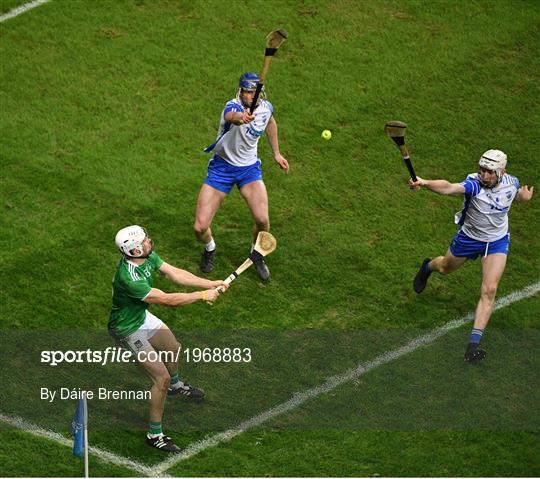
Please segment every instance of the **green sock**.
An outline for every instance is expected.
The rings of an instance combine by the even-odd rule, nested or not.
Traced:
[[[149,423],[149,427],[148,434],[152,437],[154,437],[159,435],[163,433],[162,428],[162,423],[160,422],[151,422]]]
[[[171,388],[176,389],[179,387],[180,387],[180,380],[178,374],[179,373],[173,373],[172,375],[171,373],[170,386]]]

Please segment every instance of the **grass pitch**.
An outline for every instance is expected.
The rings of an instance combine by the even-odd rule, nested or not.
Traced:
[[[418,175],[459,181],[474,170],[479,155],[488,148],[500,148],[509,155],[508,170],[525,184],[540,185],[536,157],[540,145],[533,129],[539,110],[539,12],[535,2],[349,2],[245,2],[105,1],[96,2],[56,0],[0,24],[0,90],[2,238],[1,347],[8,352],[13,330],[52,344],[77,327],[84,335],[105,330],[110,304],[110,280],[118,257],[112,239],[119,228],[132,223],[144,224],[155,239],[157,252],[167,261],[196,273],[200,249],[191,232],[195,203],[208,159],[201,149],[213,142],[223,104],[234,95],[239,74],[261,67],[265,34],[284,27],[291,37],[273,60],[266,87],[279,127],[282,152],[292,165],[286,176],[273,163],[265,139],[260,146],[265,181],[269,190],[272,228],[279,246],[269,259],[273,280],[262,286],[249,271],[211,309],[200,303],[179,309],[152,308],[187,345],[215,345],[231,338],[250,340],[257,359],[249,366],[187,365],[182,371],[209,391],[209,402],[201,407],[168,402],[163,425],[182,446],[230,427],[334,375],[475,309],[480,281],[480,265],[475,261],[447,278],[432,277],[426,293],[415,295],[410,284],[422,258],[444,253],[455,230],[452,220],[462,200],[408,191],[406,168],[382,128],[388,119],[408,122],[408,143]],[[258,428],[176,465],[166,472],[175,475],[268,475],[539,476],[537,449],[540,402],[537,391],[539,298],[535,296],[495,313],[485,335],[488,361],[472,370],[460,363],[469,328],[462,328],[433,344],[363,376],[359,384],[346,385]],[[37,364],[37,347],[24,354],[24,343],[5,359],[0,412],[34,417],[36,422],[66,434],[75,405],[67,402],[49,410],[39,399],[39,388],[69,377],[66,367],[55,375]],[[1,474],[15,476],[75,476],[83,469],[66,447],[2,426],[0,445]],[[144,403],[91,405],[91,416],[106,418],[109,407],[112,427],[90,427],[90,443],[151,466],[165,458],[142,443],[147,411]],[[538,199],[513,206],[511,214],[512,250],[499,291],[499,297],[538,281],[540,236]],[[237,191],[232,193],[215,218],[214,229],[219,259],[213,278],[225,278],[246,256],[250,244],[251,218]],[[136,474],[91,457],[91,474],[106,476]],[[90,364],[87,378],[74,376],[82,385],[106,372]],[[136,381],[136,371],[128,368],[120,377],[123,382]],[[0,14],[24,2],[2,0]],[[320,139],[322,129],[332,130],[331,141]],[[175,288],[158,280],[158,286],[170,292]],[[130,422],[121,420],[127,411],[134,413]]]

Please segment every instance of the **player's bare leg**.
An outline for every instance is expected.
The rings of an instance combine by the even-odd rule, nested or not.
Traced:
[[[169,328],[163,323],[159,330],[156,331],[149,341],[155,349],[172,353],[176,357],[181,349],[181,345],[177,340]],[[162,358],[163,362],[170,374],[177,373],[178,371],[178,361],[172,361],[172,355],[168,355]]]
[[[179,452],[180,450],[169,437],[165,436],[162,431],[162,419],[165,401],[170,380],[169,372],[163,362],[159,361],[151,361],[145,360],[143,361],[138,361],[138,365],[150,376],[153,384],[150,390],[149,410],[150,424],[150,428],[146,440],[147,444],[151,446],[167,452]],[[146,354],[155,351],[153,347],[149,347],[144,351]]]
[[[413,286],[416,293],[421,293],[426,287],[429,277],[434,270],[444,275],[448,274],[458,269],[467,261],[467,257],[457,257],[453,255],[449,249],[444,256],[439,256],[431,260],[428,258],[424,260],[417,274],[414,279]]]
[[[240,188],[240,192],[248,205],[252,214],[254,220],[253,235],[253,244],[255,243],[258,233],[262,231],[269,231],[270,227],[268,201],[267,191],[264,183],[261,179],[247,184]],[[264,259],[255,262],[256,271],[261,280],[266,281],[270,278],[270,273]]]
[[[263,181],[258,180],[243,186],[240,190],[241,195],[245,200],[252,214],[254,220],[253,235],[253,242],[255,242],[258,234],[261,231],[270,231],[269,211],[267,190]]]
[[[501,278],[504,272],[507,258],[507,255],[502,253],[495,253],[482,258],[482,264],[483,274],[480,298],[475,313],[474,328],[484,329],[487,326],[494,306],[497,289]]]
[[[153,384],[150,390],[151,394],[151,397],[149,401],[150,417],[150,421],[155,422],[161,422],[163,414],[164,405],[166,397],[166,393],[170,382],[170,376],[168,371],[162,361],[140,361],[139,364],[151,378]],[[152,348],[145,351],[147,353],[154,350]]]
[[[507,255],[503,253],[496,253],[482,258],[482,282],[480,296],[475,312],[475,316],[473,328],[471,332],[471,338],[465,354],[465,361],[470,362],[476,362],[485,358],[487,354],[485,350],[479,347],[480,341],[491,316],[495,302],[496,294],[498,286],[506,265]]]
[[[429,266],[429,270],[438,272],[444,275],[449,274],[458,269],[467,261],[467,257],[457,257],[452,254],[450,250],[448,250],[444,256],[439,256],[431,260]]]
[[[224,193],[206,184],[202,184],[197,203],[194,226],[194,232],[198,240],[205,244],[205,249],[201,259],[200,268],[203,273],[208,273],[212,271],[214,264],[213,256],[215,249],[215,244],[210,227],[214,217],[221,204],[227,195]]]
[[[203,390],[189,385],[186,381],[181,381],[178,375],[178,361],[180,357],[181,346],[169,328],[163,323],[161,327],[152,337],[149,341],[157,350],[167,352],[169,357],[161,359],[167,359],[164,364],[170,375],[170,385],[167,392],[168,395],[178,395],[188,397],[195,399],[202,399],[206,393]]]

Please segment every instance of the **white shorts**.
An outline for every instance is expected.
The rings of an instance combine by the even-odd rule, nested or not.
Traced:
[[[165,323],[146,309],[145,316],[145,321],[138,330],[127,336],[119,340],[118,339],[118,344],[122,347],[131,351],[136,354],[140,351],[146,350],[153,348],[149,341],[162,326]]]

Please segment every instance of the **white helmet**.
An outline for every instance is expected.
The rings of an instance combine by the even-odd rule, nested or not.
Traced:
[[[483,154],[479,161],[479,166],[486,169],[497,172],[498,181],[500,181],[502,177],[503,170],[505,169],[507,162],[507,155],[503,152],[499,150],[490,149]]]
[[[138,225],[132,225],[119,230],[115,238],[116,245],[123,254],[129,257],[143,257],[143,248],[142,244],[147,235],[146,230]],[[139,250],[140,253],[136,255],[131,252],[135,249]]]

